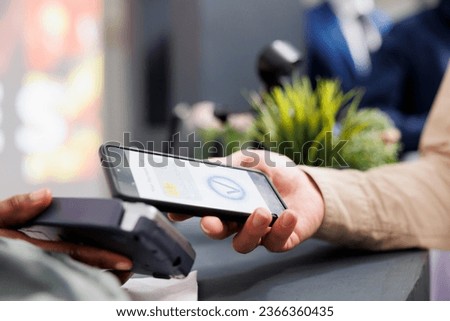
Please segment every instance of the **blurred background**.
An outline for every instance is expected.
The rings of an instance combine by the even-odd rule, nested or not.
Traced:
[[[247,90],[257,90],[263,86],[256,71],[256,59],[263,48],[276,39],[286,40],[303,53],[307,53],[305,41],[305,12],[322,2],[309,0],[229,0],[225,1],[205,0],[77,0],[0,0],[0,154],[1,174],[0,197],[26,192],[42,186],[49,186],[57,196],[84,196],[95,197],[108,195],[98,159],[98,147],[102,142],[115,141],[128,145],[135,140],[147,146],[150,141],[156,150],[164,150],[162,143],[174,132],[174,107],[185,104],[190,105],[203,101],[211,101],[221,106],[226,113],[245,112],[250,108],[242,93]],[[394,23],[437,4],[432,0],[377,0],[374,4],[387,15]],[[432,298],[450,298],[449,294],[434,284]],[[443,262],[435,258],[434,267]],[[124,133],[130,133],[125,140]]]

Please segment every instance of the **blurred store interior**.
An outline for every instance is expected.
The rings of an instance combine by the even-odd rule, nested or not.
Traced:
[[[303,15],[306,10],[320,2],[311,0],[229,0],[225,1],[207,0],[77,0],[0,0],[0,153],[1,175],[0,197],[26,192],[42,186],[50,187],[56,196],[109,196],[100,165],[97,148],[104,142],[112,141],[126,144],[136,140],[146,146],[150,141],[156,150],[162,150],[164,142],[174,131],[173,114],[174,108],[204,101],[211,101],[221,106],[227,112],[242,112],[250,108],[242,92],[256,90],[263,86],[255,68],[257,56],[263,48],[276,39],[288,41],[303,53],[305,49]],[[376,0],[375,4],[395,22],[437,3],[432,0]]]
[[[242,90],[256,90],[262,86],[255,69],[256,58],[261,49],[275,39],[286,40],[300,49],[304,47],[302,13],[319,1],[284,0],[282,7],[269,0],[224,1],[198,0],[187,1],[171,0],[132,1],[114,0],[109,1],[29,0],[10,1],[1,0],[1,34],[3,38],[0,56],[1,69],[0,98],[0,155],[4,184],[0,189],[0,197],[26,191],[37,185],[50,186],[56,194],[100,196],[107,192],[101,183],[97,153],[98,145],[106,141],[124,141],[123,133],[129,133],[128,139],[142,142],[153,141],[157,150],[161,149],[161,142],[169,136],[172,109],[179,103],[191,104],[206,100],[221,104],[228,112],[246,111],[249,107]],[[375,3],[394,19],[400,19],[434,3],[431,1],[394,1],[382,0]]]

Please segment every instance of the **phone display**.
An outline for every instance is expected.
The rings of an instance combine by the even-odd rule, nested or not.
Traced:
[[[101,149],[101,155],[103,164],[113,195],[126,200],[142,201],[153,205],[164,211],[171,211],[199,216],[210,215],[218,216],[228,219],[245,219],[258,207],[267,208],[276,218],[286,207],[284,203],[266,176],[258,171],[215,164],[209,162],[159,153],[109,145],[104,145]]]

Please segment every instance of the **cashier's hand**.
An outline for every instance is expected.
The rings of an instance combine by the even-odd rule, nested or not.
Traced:
[[[256,209],[243,225],[232,222],[224,222],[216,217],[202,217],[201,222],[201,228],[208,236],[214,239],[223,239],[234,234],[233,246],[236,251],[242,253],[250,252],[260,245],[266,247],[269,251],[278,252],[288,251],[315,234],[322,223],[324,215],[324,201],[318,188],[309,176],[285,156],[260,150],[248,150],[235,153],[225,158],[219,159],[217,161],[228,165],[245,167],[259,170],[265,173],[271,180],[287,205],[287,208],[270,228],[272,217],[268,210],[261,208]],[[171,220],[180,221],[189,217],[185,215],[170,214]]]
[[[107,251],[87,246],[78,245],[72,243],[40,240],[34,239],[17,230],[22,225],[36,216],[49,206],[52,200],[51,192],[47,189],[43,189],[29,194],[17,195],[5,200],[0,201],[0,237],[4,237],[24,240],[37,246],[47,251],[59,252],[67,254],[76,260],[92,266],[110,270],[123,282],[130,276],[130,270],[133,264],[129,259],[117,254]]]

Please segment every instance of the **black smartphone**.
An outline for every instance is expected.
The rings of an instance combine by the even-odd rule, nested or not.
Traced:
[[[243,221],[258,207],[266,208],[271,212],[275,220],[287,207],[273,185],[265,174],[259,171],[222,165],[216,163],[195,159],[126,147],[105,144],[100,147],[100,155],[102,164],[112,196],[126,201],[147,203],[156,207],[161,211],[187,214],[195,216],[217,216],[224,220]]]

